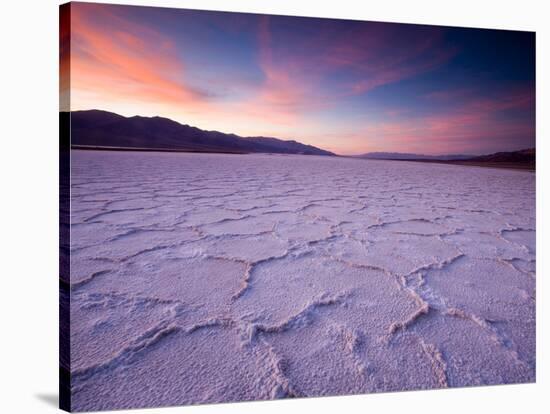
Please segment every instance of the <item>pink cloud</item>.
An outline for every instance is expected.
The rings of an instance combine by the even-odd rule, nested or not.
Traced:
[[[535,125],[528,119],[518,119],[499,116],[500,112],[508,109],[523,110],[531,108],[534,103],[534,92],[528,89],[524,89],[492,98],[477,98],[473,97],[459,104],[455,109],[436,114],[414,117],[402,117],[401,112],[386,111],[388,119],[364,129],[364,138],[373,145],[369,150],[375,151],[380,150],[389,151],[412,152],[419,151],[432,154],[438,154],[469,151],[475,153],[489,151],[497,144],[503,149],[508,145],[517,145],[517,137],[533,137],[535,133]],[[436,99],[454,99],[458,96],[465,96],[464,92],[456,93],[452,93],[431,96]]]
[[[196,105],[205,103],[204,96],[181,81],[186,69],[182,61],[178,59],[171,40],[154,30],[119,17],[108,7],[90,4],[78,4],[72,6],[71,21],[72,46],[71,51],[71,81],[73,90],[86,93],[101,94],[103,100],[111,102],[161,102],[182,105]],[[75,102],[76,105],[84,106],[84,102]]]
[[[427,72],[440,66],[446,63],[450,58],[456,54],[456,50],[450,49],[443,51],[439,51],[422,62],[415,62],[401,66],[397,65],[388,65],[385,69],[381,69],[369,72],[366,78],[357,82],[351,86],[351,94],[362,94],[381,86],[397,82]]]
[[[264,81],[252,99],[242,105],[242,109],[253,116],[263,116],[269,121],[287,125],[295,124],[314,111],[331,108],[350,96],[364,94],[378,87],[400,81],[434,69],[448,62],[457,52],[453,49],[442,49],[442,34],[433,28],[428,34],[415,35],[409,46],[394,51],[398,33],[395,26],[373,24],[342,32],[342,26],[327,21],[316,31],[307,33],[291,39],[273,38],[277,33],[269,16],[261,16],[258,29],[258,64],[264,75]],[[334,81],[333,75],[341,75],[342,80]]]

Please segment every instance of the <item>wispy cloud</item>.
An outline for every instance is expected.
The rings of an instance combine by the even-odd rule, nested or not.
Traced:
[[[410,47],[397,49],[394,53],[388,53],[394,46],[394,41],[398,34],[398,25],[393,28],[364,26],[343,32],[341,22],[323,21],[316,30],[303,32],[294,35],[282,32],[284,28],[280,21],[263,15],[258,23],[258,64],[264,75],[264,81],[250,100],[241,106],[252,116],[262,116],[268,122],[294,124],[313,112],[331,108],[351,97],[364,94],[380,86],[391,84],[427,72],[445,64],[456,54],[456,48],[443,48],[441,32],[435,29],[417,36]]]
[[[339,152],[365,152],[370,150],[435,153],[442,152],[477,152],[534,143],[534,87],[529,77],[535,69],[514,59],[530,44],[506,47],[500,57],[478,45],[490,44],[476,41],[490,32],[478,31],[472,36],[463,36],[465,30],[426,26],[192,11],[155,10],[126,6],[75,3],[71,6],[72,16],[70,62],[65,49],[61,51],[61,74],[71,72],[71,109],[101,108],[128,115],[160,115],[203,128],[246,135],[268,135],[295,139]],[[61,90],[69,90],[67,77],[62,77]],[[515,64],[514,68],[502,67],[504,58]],[[483,76],[491,80],[491,84],[484,83]],[[502,39],[509,46],[509,36]],[[508,72],[513,82],[505,79]]]
[[[186,84],[184,80],[186,69],[184,63],[180,60],[175,46],[172,40],[147,26],[139,25],[117,15],[114,9],[91,4],[80,4],[72,9],[72,39],[71,62],[72,67],[71,78],[73,91],[95,94],[100,93],[102,99],[113,101],[163,102],[175,104],[189,104],[196,105],[204,103],[205,95]]]
[[[417,150],[432,154],[460,152],[479,153],[495,151],[499,149],[519,149],[520,143],[534,137],[535,127],[533,120],[528,117],[506,117],[504,111],[512,110],[534,110],[534,91],[529,88],[510,90],[493,97],[480,97],[471,90],[444,91],[445,93],[428,94],[430,99],[455,103],[451,109],[422,115],[405,116],[400,112],[388,111],[385,119],[378,124],[367,126],[363,133],[374,142],[384,143],[384,150],[398,151],[402,148],[409,148],[411,152]],[[381,150],[380,146],[371,150]]]

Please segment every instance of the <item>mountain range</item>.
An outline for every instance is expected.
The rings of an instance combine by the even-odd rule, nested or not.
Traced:
[[[177,151],[208,152],[247,153],[270,153],[320,155],[333,156],[333,153],[313,146],[300,143],[294,140],[285,140],[269,137],[246,137],[214,131],[207,131],[162,117],[148,117],[138,116],[126,117],[110,112],[99,110],[87,110],[85,111],[74,111],[65,115],[70,116],[71,140],[71,147],[76,148],[121,149]]]
[[[436,155],[429,155],[409,153],[385,152],[371,152],[355,156],[359,158],[372,159],[401,160],[445,160],[443,161],[452,160],[458,160],[469,159],[475,157],[472,155],[458,154]]]
[[[534,164],[536,160],[536,152],[535,148],[531,148],[522,150],[509,152],[499,152],[487,155],[478,156],[471,158],[471,161],[486,162],[491,163],[496,162],[519,163],[530,163]]]
[[[536,152],[535,148],[531,148],[516,151],[504,152],[499,152],[481,156],[453,155],[429,156],[416,154],[402,153],[369,153],[357,156],[364,159],[424,162],[431,163],[439,163],[488,167],[504,168],[521,169],[534,171],[536,168]]]
[[[118,150],[143,150],[205,152],[240,153],[272,153],[334,156],[337,154],[309,145],[303,144],[294,140],[284,140],[276,138],[259,136],[253,137],[243,137],[233,134],[204,130],[162,117],[125,116],[102,110],[87,110],[60,113],[61,130],[69,130],[70,122],[70,144],[72,148]],[[518,151],[502,152],[478,156],[462,154],[432,155],[390,152],[371,152],[353,157],[357,158],[385,160],[436,162],[472,165],[535,169],[536,150],[532,148]]]

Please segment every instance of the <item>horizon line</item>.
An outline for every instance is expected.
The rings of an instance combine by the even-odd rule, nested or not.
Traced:
[[[330,152],[337,156],[350,157],[359,157],[363,155],[374,154],[387,154],[408,155],[432,157],[459,156],[470,156],[474,157],[502,153],[523,151],[532,149],[536,149],[536,145],[532,147],[523,147],[513,150],[502,150],[490,152],[470,153],[464,152],[442,153],[433,154],[425,153],[390,151],[376,150],[378,151],[364,151],[354,154],[341,154],[321,147],[316,145],[306,144],[296,139],[282,138],[275,136],[262,135],[250,136],[245,136],[232,132],[228,132],[212,129],[208,129],[195,125],[187,124],[166,116],[156,115],[151,116],[138,114],[130,115],[125,115],[115,112],[97,108],[90,108],[92,109],[59,110],[59,113],[88,112],[95,111],[109,113],[128,119],[137,117],[149,119],[159,118],[168,120],[182,126],[186,126],[199,129],[206,132],[213,132],[236,136],[243,139],[262,138],[271,138],[286,142],[296,142],[300,144],[314,147],[321,150]]]

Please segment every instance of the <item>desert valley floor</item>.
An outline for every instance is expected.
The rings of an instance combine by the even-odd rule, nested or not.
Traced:
[[[535,381],[535,174],[530,172],[436,164],[312,156],[198,154],[89,151],[72,151],[71,199],[71,359],[73,406],[74,411],[346,394]]]

